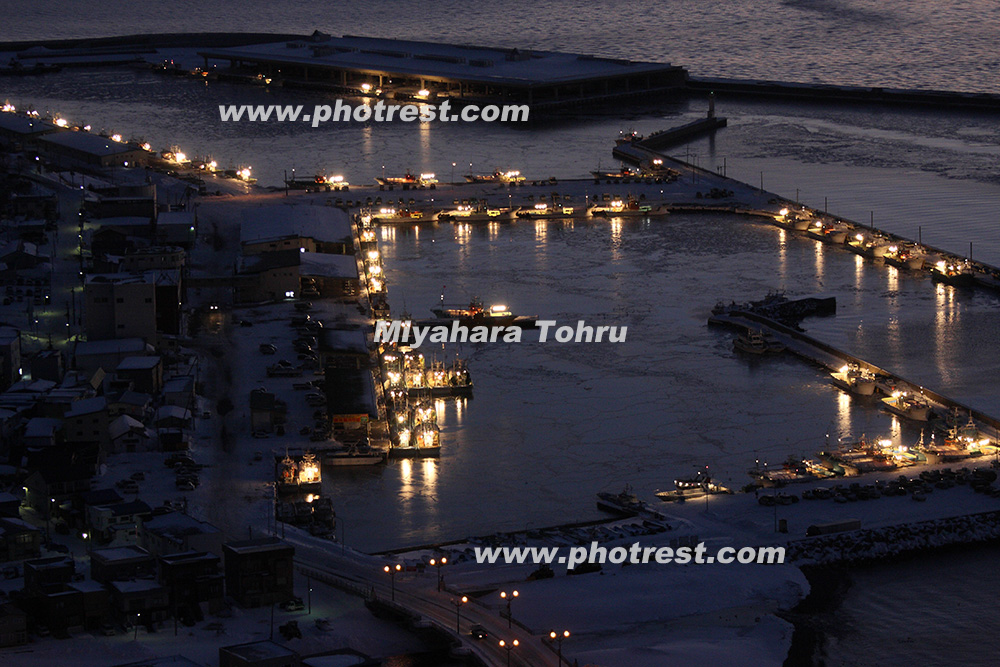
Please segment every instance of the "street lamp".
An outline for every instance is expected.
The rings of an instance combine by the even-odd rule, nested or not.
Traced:
[[[460,610],[462,605],[468,602],[468,596],[462,596],[461,598],[451,601],[456,607],[456,633],[459,634],[461,633],[460,628]]]
[[[134,626],[134,641],[138,639],[137,638],[138,627],[141,617],[141,613],[137,613],[136,616],[136,620]]]
[[[507,667],[510,667],[511,662],[511,652],[515,647],[519,646],[519,642],[517,639],[513,639],[511,642],[507,642],[504,640],[499,640],[499,646],[504,649],[507,653]]]
[[[53,506],[55,502],[55,497],[50,498],[50,503],[48,507],[46,526],[46,536],[47,542],[51,543],[52,540],[51,535],[51,526],[53,510]]]
[[[430,565],[437,568],[437,590],[441,591],[443,587],[443,579],[441,571],[441,567],[448,563],[446,556],[439,559],[433,559],[433,558],[429,561]]]
[[[514,590],[509,595],[506,591],[502,591],[499,596],[506,601],[508,624],[508,628],[512,628],[511,614],[511,604],[513,599],[519,596],[518,590]]]
[[[553,630],[549,634],[550,641],[555,641],[557,644],[557,649],[558,663],[561,667],[562,663],[561,647],[562,641],[570,636],[570,632],[566,629],[560,634]]]
[[[391,600],[394,601],[395,590],[394,583],[396,573],[401,571],[402,568],[400,564],[396,564],[393,568],[387,565],[383,568],[384,572],[389,573],[391,577]]]

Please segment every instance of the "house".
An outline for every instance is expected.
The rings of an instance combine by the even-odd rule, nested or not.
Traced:
[[[289,648],[270,640],[263,640],[249,643],[219,648],[219,667],[299,667],[301,663],[298,653]]]
[[[219,529],[209,523],[200,521],[180,512],[170,512],[144,521],[141,528],[141,545],[151,553],[160,556],[192,551],[207,552],[218,555],[222,554],[222,534]]]
[[[185,615],[201,621],[201,604],[207,604],[210,613],[223,608],[225,595],[224,586],[224,575],[220,568],[221,560],[219,556],[205,552],[188,551],[161,556],[159,560],[159,582],[169,590],[171,608],[178,614]]]
[[[31,374],[33,379],[39,379],[48,380],[57,383],[62,382],[65,370],[63,356],[61,352],[57,350],[42,350],[32,357],[30,363]]]
[[[163,365],[160,356],[132,356],[126,358],[116,367],[115,371],[118,377],[130,380],[135,391],[156,395],[163,389]]]
[[[94,467],[88,464],[69,464],[61,466],[46,467],[31,473],[25,480],[26,504],[43,516],[49,516],[56,506],[72,501],[75,496],[90,491]]]
[[[299,271],[302,292],[316,292],[320,298],[349,298],[358,296],[360,288],[357,260],[353,255],[342,255],[304,252],[300,254],[300,266]]]
[[[25,447],[31,449],[42,449],[54,446],[61,438],[63,419],[47,417],[33,417],[26,422],[24,432],[22,436],[22,442]]]
[[[63,416],[63,428],[65,443],[72,445],[89,444],[96,445],[101,453],[106,454],[110,448],[109,425],[109,417],[107,403],[105,396],[76,400],[71,404],[69,409]]]
[[[102,506],[90,506],[87,511],[87,523],[96,539],[104,543],[112,543],[118,545],[138,544],[140,540],[140,529],[142,522],[152,518],[152,509],[144,502],[137,500]]]
[[[91,579],[103,584],[108,584],[114,581],[122,581],[142,578],[151,579],[155,577],[157,569],[156,559],[145,550],[137,546],[129,545],[127,546],[98,549],[92,550],[90,554],[91,562]]]
[[[152,398],[149,394],[128,390],[118,392],[114,392],[108,398],[109,417],[113,419],[126,414],[136,420],[144,423],[151,413]]]
[[[155,435],[143,423],[128,415],[123,414],[113,420],[109,426],[110,453],[115,454],[128,452],[149,451],[155,442]]]
[[[170,617],[168,591],[154,579],[136,579],[124,581],[112,581],[107,586],[110,592],[112,613],[122,622],[130,622],[136,624],[149,625],[166,620]]]
[[[368,368],[371,364],[371,356],[366,335],[363,329],[355,327],[347,327],[341,328],[327,327],[318,332],[318,353],[321,366],[326,367],[354,368],[361,369]]]
[[[8,602],[0,605],[0,648],[23,645],[28,643],[27,622],[27,616],[25,612],[12,603]]]
[[[22,373],[20,330],[11,327],[0,326],[0,391],[4,390],[20,380]]]
[[[155,342],[156,332],[156,284],[145,274],[88,274],[84,288],[84,324],[88,341],[127,338],[140,338],[147,342]]]
[[[298,296],[301,290],[301,283],[299,269],[301,251],[292,249],[245,256],[238,262],[237,273],[241,276],[251,279],[246,282],[236,282],[234,298],[237,303],[256,303],[270,301],[277,301]]]
[[[194,407],[195,397],[195,381],[193,375],[179,375],[166,380],[163,385],[162,394],[163,399],[166,404],[188,409]]]
[[[140,355],[151,355],[155,353],[153,346],[147,343],[141,338],[120,338],[112,340],[99,340],[79,342],[75,343],[74,352],[75,368],[85,371],[93,372],[99,369],[114,369],[125,357]]]
[[[185,266],[186,258],[186,252],[183,248],[175,246],[150,246],[152,247],[136,248],[126,252],[120,260],[119,271],[127,273],[143,272],[151,270],[162,270],[181,269]]]
[[[24,591],[37,591],[46,587],[69,584],[75,573],[75,562],[70,556],[58,556],[31,560],[24,563]]]
[[[157,219],[156,232],[154,240],[158,245],[179,247],[183,249],[187,249],[192,247],[196,238],[198,222],[195,212],[191,210],[173,210],[160,212]]]
[[[41,531],[18,518],[0,518],[0,562],[19,561],[40,556]]]
[[[154,415],[154,424],[156,428],[189,428],[192,416],[191,411],[177,406],[169,405],[163,405],[158,408]]]
[[[293,597],[293,567],[294,547],[274,536],[227,543],[223,545],[227,594],[244,607],[257,607],[280,603]]]
[[[40,138],[47,134],[61,131],[60,127],[49,121],[35,118],[26,114],[12,113],[0,113],[0,144],[17,151],[29,149],[36,147]]]

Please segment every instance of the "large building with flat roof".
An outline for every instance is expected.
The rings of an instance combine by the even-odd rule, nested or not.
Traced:
[[[110,138],[81,131],[67,131],[43,135],[37,142],[42,150],[54,157],[68,159],[83,165],[104,167],[117,166],[133,166],[145,164],[150,154],[135,144],[116,142]]]
[[[688,79],[686,69],[668,64],[558,52],[496,48],[353,36],[333,37],[317,33],[310,38],[229,48],[212,49],[200,51],[207,69],[212,61],[226,61],[236,69],[250,69],[266,76],[300,84],[358,89],[364,84],[382,88],[388,94],[401,88],[427,89],[433,98],[440,93],[459,100],[490,98],[542,106],[556,106],[671,90],[683,87]]]

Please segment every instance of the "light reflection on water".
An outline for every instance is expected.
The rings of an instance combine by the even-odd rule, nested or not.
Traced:
[[[619,345],[537,344],[537,333],[525,332],[521,345],[431,345],[422,350],[428,358],[468,357],[476,388],[474,399],[438,402],[443,447],[439,461],[391,463],[378,477],[326,477],[339,512],[368,526],[359,546],[376,549],[595,517],[593,493],[632,483],[642,496],[670,487],[672,478],[708,463],[721,480],[741,487],[755,457],[777,466],[790,454],[809,456],[843,434],[889,437],[897,444],[913,445],[921,430],[879,411],[878,401],[855,401],[830,385],[824,371],[789,357],[746,359],[732,351],[732,333],[705,326],[715,301],[757,299],[772,289],[837,295],[838,316],[804,321],[811,334],[931,386],[997,413],[997,397],[981,390],[997,370],[996,359],[982,359],[970,342],[998,323],[990,297],[969,296],[901,271],[893,278],[884,266],[764,224],[719,215],[675,215],[661,221],[533,221],[500,225],[496,234],[485,225],[470,225],[462,231],[445,223],[383,229],[381,248],[390,284],[390,303],[416,317],[428,316],[444,287],[447,301],[461,302],[473,296],[507,304],[517,313],[564,321],[629,326],[627,342]],[[979,315],[969,327],[947,304],[963,301]],[[950,359],[946,367],[926,366],[929,353]],[[941,331],[940,340],[928,341],[927,326]]]

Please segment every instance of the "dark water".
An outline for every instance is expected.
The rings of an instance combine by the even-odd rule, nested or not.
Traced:
[[[529,3],[507,0],[485,3],[462,0],[375,0],[331,3],[325,0],[301,0],[293,3],[268,0],[176,0],[151,6],[129,0],[67,0],[39,3],[4,0],[0,5],[4,18],[0,39],[87,37],[150,32],[232,31],[309,33],[316,29],[335,35],[350,34],[581,52],[641,60],[668,61],[690,67],[695,74],[898,87],[1000,91],[996,76],[998,61],[995,45],[1000,41],[1000,7],[988,0],[914,0],[902,4],[876,0],[777,0],[705,2],[701,0],[636,0],[626,3],[609,0],[541,0]]]

